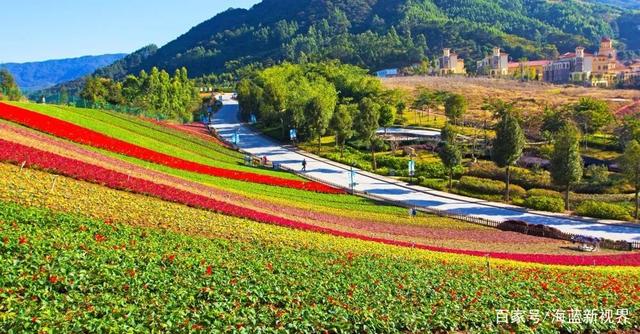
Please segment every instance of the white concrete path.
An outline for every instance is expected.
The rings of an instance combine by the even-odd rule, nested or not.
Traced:
[[[412,206],[430,208],[447,211],[452,213],[484,218],[496,221],[519,220],[534,224],[542,224],[554,227],[567,233],[618,240],[640,242],[640,227],[628,223],[581,218],[559,214],[543,213],[528,211],[518,207],[451,194],[422,187],[409,185],[403,182],[356,169],[355,190],[368,193],[391,201],[400,202]],[[212,127],[224,138],[230,141],[233,134],[238,132],[240,136],[239,147],[246,152],[260,157],[267,156],[270,161],[278,163],[290,169],[300,170],[302,160],[307,159],[307,176],[347,189],[349,185],[349,171],[350,167],[281,145],[251,129],[238,120],[238,103],[225,96],[224,107],[215,115]]]

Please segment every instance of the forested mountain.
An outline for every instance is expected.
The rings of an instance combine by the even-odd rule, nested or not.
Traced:
[[[451,47],[460,53],[471,67],[494,46],[501,46],[515,59],[549,57],[572,50],[580,44],[593,49],[602,36],[610,36],[616,39],[619,49],[629,47],[640,49],[638,33],[639,16],[619,8],[576,0],[555,1],[533,0],[265,0],[250,9],[230,9],[194,27],[190,31],[164,46],[138,66],[130,66],[126,71],[133,74],[156,65],[171,72],[184,65],[192,76],[200,76],[211,73],[232,72],[241,66],[254,63],[271,64],[286,60],[298,62],[321,60],[331,58],[366,67],[371,70],[407,65],[426,57],[430,58],[439,55],[442,47]]]
[[[39,62],[19,63],[12,63],[0,64],[0,68],[6,68],[14,77],[20,88],[24,91],[33,91],[54,86],[60,83],[71,81],[92,73],[97,69],[111,64],[123,58],[127,54],[108,54],[110,55],[92,56],[87,56],[69,59],[51,60]]]
[[[640,1],[636,0],[591,0],[592,2],[610,5],[612,6],[616,6],[621,8],[634,9],[640,9]]]
[[[120,80],[125,78],[127,74],[127,69],[134,68],[141,65],[144,60],[157,52],[158,48],[155,44],[151,44],[132,53],[108,66],[97,69],[93,74],[97,76],[111,78],[109,79]]]

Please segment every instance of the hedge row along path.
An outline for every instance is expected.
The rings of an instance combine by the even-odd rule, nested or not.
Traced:
[[[390,202],[421,208],[437,209],[451,214],[481,218],[499,222],[510,220],[518,220],[533,224],[541,224],[556,228],[565,233],[632,242],[640,242],[640,224],[635,225],[625,222],[600,221],[595,219],[530,211],[515,206],[451,194],[422,187],[409,185],[390,178],[381,176],[354,168],[356,174],[354,180],[356,184],[354,188],[357,192],[370,194]],[[349,188],[349,179],[350,167],[275,142],[240,122],[238,118],[238,103],[225,95],[224,106],[216,114],[212,126],[220,136],[228,141],[236,131],[240,136],[239,147],[246,152],[258,156],[266,156],[272,162],[279,163],[286,168],[300,170],[303,158],[307,161],[307,172],[301,173],[313,179],[347,189]]]
[[[344,191],[318,182],[291,180],[275,177],[214,167],[201,164],[174,157],[116,139],[94,131],[42,114],[6,104],[0,103],[0,118],[26,126],[43,132],[79,143],[103,149],[170,167],[208,175],[256,183],[327,193],[344,193]]]
[[[259,222],[308,231],[328,234],[341,237],[370,241],[399,246],[434,251],[474,256],[488,256],[492,258],[544,264],[584,266],[640,266],[640,253],[596,256],[545,255],[537,254],[518,254],[461,250],[417,244],[409,242],[367,236],[308,224],[264,213],[223,202],[172,187],[133,177],[117,172],[93,165],[29,147],[0,139],[0,160],[28,167],[32,167],[50,171],[80,180],[103,185],[115,189],[124,190],[156,197],[169,201],[183,204],[193,207],[206,209],[231,216],[250,219]]]

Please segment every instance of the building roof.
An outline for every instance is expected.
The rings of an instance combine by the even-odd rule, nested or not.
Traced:
[[[575,52],[568,52],[570,53],[566,53],[560,56],[559,59],[568,59],[577,57]],[[586,52],[584,52],[584,57],[589,56],[593,57],[593,54]]]
[[[527,61],[523,62],[525,66],[543,66],[547,65],[551,63],[551,60],[537,60],[533,61]],[[522,62],[509,62],[508,65],[509,68],[515,68],[520,66]]]

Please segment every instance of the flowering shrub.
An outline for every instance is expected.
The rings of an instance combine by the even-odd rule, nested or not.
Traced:
[[[0,103],[0,118],[14,122],[63,138],[79,143],[107,150],[170,167],[214,176],[240,180],[250,182],[328,193],[345,193],[339,189],[315,182],[291,180],[275,177],[214,167],[174,157],[106,136],[100,133],[51,117],[24,109]]]

